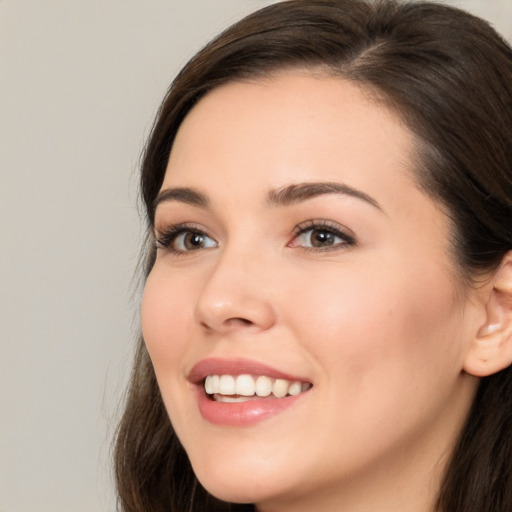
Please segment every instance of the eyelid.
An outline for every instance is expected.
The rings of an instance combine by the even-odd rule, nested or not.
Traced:
[[[185,222],[183,223],[173,224],[163,227],[159,227],[155,226],[154,232],[155,244],[157,249],[165,251],[171,254],[178,255],[187,254],[195,251],[184,251],[172,247],[173,242],[181,235],[185,233],[194,233],[202,235],[214,241],[218,246],[218,243],[213,236],[209,235],[206,229],[202,226],[195,223]],[[197,251],[209,249],[209,247],[204,248],[198,248]]]
[[[297,225],[294,230],[292,239],[288,244],[289,247],[300,247],[305,250],[316,252],[335,250],[357,245],[355,234],[350,229],[335,222],[327,220],[308,220]],[[339,243],[331,246],[319,247],[308,247],[296,245],[292,243],[301,236],[309,231],[313,231],[315,230],[322,231],[322,230],[330,233],[342,239],[344,243]]]

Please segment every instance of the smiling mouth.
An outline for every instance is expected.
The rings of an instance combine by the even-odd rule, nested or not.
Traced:
[[[234,375],[222,374],[224,375],[208,375],[204,381],[204,389],[210,400],[227,403],[238,403],[260,398],[283,398],[289,396],[296,396],[308,390],[312,387],[311,383],[277,378],[273,378],[263,375],[258,376],[247,374],[234,376]]]

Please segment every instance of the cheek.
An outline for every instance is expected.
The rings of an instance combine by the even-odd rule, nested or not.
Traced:
[[[141,307],[141,325],[144,339],[158,378],[159,368],[179,362],[186,345],[185,341],[187,337],[190,323],[186,320],[192,316],[191,298],[187,298],[187,290],[191,287],[181,286],[176,278],[171,279],[162,272],[156,265],[146,280]]]
[[[189,425],[197,421],[184,397],[188,396],[189,386],[187,379],[187,358],[194,355],[195,347],[191,347],[193,310],[193,282],[183,283],[178,276],[171,276],[162,267],[155,265],[147,280],[144,290],[141,307],[141,325],[145,344],[152,362],[159,388],[168,414],[178,435],[182,438]]]
[[[437,266],[416,268],[409,266],[402,266],[401,262],[392,262],[379,268],[367,265],[364,272],[332,272],[328,275],[310,274],[307,286],[308,293],[301,293],[297,290],[292,291],[293,303],[290,308],[296,312],[308,311],[307,315],[296,314],[291,324],[295,325],[297,337],[301,338],[315,356],[334,370],[330,373],[336,378],[350,380],[353,376],[358,384],[364,385],[364,378],[370,380],[415,378],[419,374],[428,379],[437,372],[432,369],[447,370],[455,375],[461,370],[453,364],[462,364],[460,346],[457,342],[460,327],[459,316],[454,310],[453,287]],[[343,370],[343,375],[335,371],[336,367]],[[349,386],[357,385],[352,381]]]
[[[320,409],[331,411],[324,427],[326,443],[323,448],[334,456],[334,468],[341,457],[363,465],[376,453],[386,453],[409,440],[417,439],[420,433],[449,407],[462,367],[461,349],[463,336],[458,314],[454,312],[453,291],[447,279],[429,285],[435,275],[439,281],[440,268],[415,272],[410,267],[407,276],[386,265],[384,271],[358,273],[332,272],[329,280],[317,274],[308,279],[308,294],[293,290],[289,311],[295,317],[287,322],[295,327],[294,335],[301,343],[315,362]],[[366,451],[355,446],[367,446]]]

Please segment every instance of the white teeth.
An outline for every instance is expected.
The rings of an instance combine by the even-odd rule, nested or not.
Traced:
[[[210,375],[212,376],[207,376],[205,380],[205,389],[207,394],[213,394],[218,392],[219,388],[219,383],[220,379],[218,375]]]
[[[281,398],[285,396],[287,394],[289,386],[289,381],[282,379],[276,379],[274,383],[272,388],[272,392],[277,398]]]
[[[290,384],[288,391],[289,394],[293,396],[300,394],[302,390],[302,386],[301,382],[294,382]]]
[[[207,394],[212,394],[214,393],[214,389],[212,385],[212,376],[207,376],[204,383],[205,390]]]
[[[219,383],[219,389],[218,393],[225,395],[232,395],[236,394],[235,385],[235,380],[233,376],[229,375],[221,375]]]
[[[229,396],[217,394],[215,400],[219,402],[228,403],[232,403],[243,402],[247,401],[247,397],[241,396]]]
[[[263,376],[259,376],[256,381],[255,389],[257,396],[261,397],[265,397],[270,395],[272,391],[272,381],[269,377]]]
[[[255,383],[253,378],[249,375],[239,375],[236,379],[236,388],[235,386],[236,393],[234,394],[245,396],[253,396],[255,393]]]
[[[273,379],[267,376],[259,376],[257,377],[247,374],[237,376],[227,375],[211,375],[207,376],[204,382],[204,387],[207,394],[214,395],[216,400],[224,402],[235,402],[247,400],[243,397],[266,397],[272,394],[275,398],[282,398],[288,395],[295,396],[309,389],[311,384],[298,381],[291,381],[284,379]]]

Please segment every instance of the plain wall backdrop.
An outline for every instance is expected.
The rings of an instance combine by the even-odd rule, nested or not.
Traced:
[[[129,373],[137,328],[138,290],[132,283],[141,238],[137,204],[137,162],[155,112],[173,76],[192,54],[224,27],[270,0],[0,0],[0,255],[0,512],[114,512],[115,504],[109,457],[120,402]],[[490,20],[509,40],[512,35],[512,2],[508,0],[462,0],[452,2]]]

